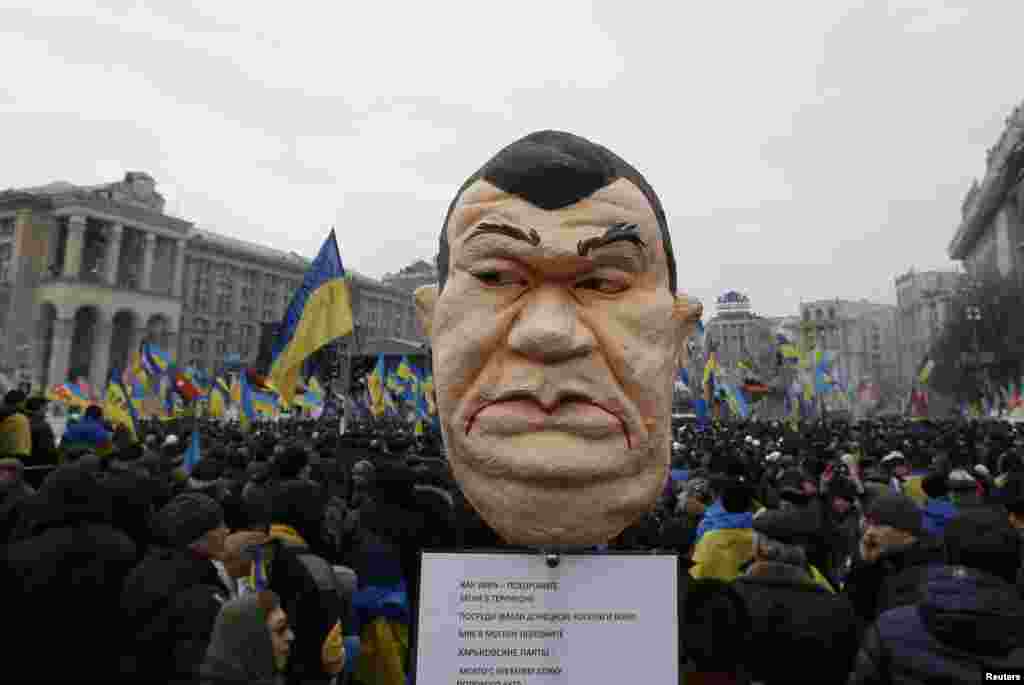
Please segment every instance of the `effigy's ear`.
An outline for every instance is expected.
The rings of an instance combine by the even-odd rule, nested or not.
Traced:
[[[682,368],[689,361],[686,342],[694,333],[698,323],[701,319],[703,314],[703,306],[700,301],[683,293],[676,294],[673,306],[672,318],[677,325],[677,333],[676,340],[678,352],[677,356],[678,367]]]
[[[438,296],[438,286],[436,285],[428,285],[417,288],[413,295],[417,318],[426,338],[431,339],[433,319],[436,303]]]

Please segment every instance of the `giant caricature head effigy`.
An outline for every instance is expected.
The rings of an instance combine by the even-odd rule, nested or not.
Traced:
[[[503,149],[464,183],[451,204],[440,235],[439,283],[416,292],[417,311],[431,343],[437,407],[452,469],[468,500],[506,542],[517,545],[572,547],[606,543],[652,508],[669,475],[673,378],[685,355],[685,344],[703,310],[699,303],[676,291],[676,270],[665,214],[656,195],[638,171],[605,148],[566,132],[536,132]]]

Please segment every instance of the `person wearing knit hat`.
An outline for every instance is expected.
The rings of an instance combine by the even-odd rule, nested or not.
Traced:
[[[988,674],[1019,674],[1024,671],[1024,603],[1013,584],[1019,562],[1017,536],[1000,513],[994,509],[976,508],[962,512],[945,528],[945,565],[932,568],[921,587],[919,602],[883,613],[865,635],[855,671],[848,681],[853,684],[889,682],[928,683],[963,683],[993,680]]]
[[[216,618],[223,603],[232,596],[231,590],[222,580],[216,563],[224,557],[227,532],[222,509],[214,499],[200,493],[185,493],[174,498],[155,515],[153,523],[154,536],[163,543],[154,546],[146,557],[128,576],[124,584],[120,602],[128,644],[122,650],[121,671],[129,677],[144,678],[158,673],[163,682],[193,681],[196,670],[203,661]]]
[[[217,501],[207,495],[195,491],[177,496],[157,513],[154,524],[157,533],[168,543],[176,548],[183,549],[188,548],[209,559],[218,559],[223,554],[225,540],[229,532],[224,524],[224,513]]]
[[[885,493],[875,498],[869,506],[864,518],[864,528],[859,548],[860,558],[851,570],[844,590],[863,620],[872,622],[882,611],[919,601],[920,587],[931,566],[942,563],[942,544],[924,533],[923,515],[913,500],[905,495],[894,493]]]

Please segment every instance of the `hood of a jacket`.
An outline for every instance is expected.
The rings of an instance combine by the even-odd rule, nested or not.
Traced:
[[[944,643],[979,654],[996,656],[1005,654],[1024,643],[1024,604],[1015,587],[998,578],[977,570],[960,567],[944,567],[931,570],[926,586],[925,598],[917,608],[926,629],[937,639]]]
[[[205,659],[201,667],[201,676],[205,678],[246,683],[272,683],[274,679],[273,643],[266,622],[266,613],[259,605],[257,595],[252,594],[227,602],[222,608],[215,623]]]

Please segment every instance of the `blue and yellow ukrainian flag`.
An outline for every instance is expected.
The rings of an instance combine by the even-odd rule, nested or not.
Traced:
[[[144,343],[142,347],[141,361],[143,367],[150,377],[159,377],[166,373],[171,364],[169,356],[158,346],[152,343]]]
[[[384,392],[385,364],[384,355],[380,353],[374,370],[368,375],[367,382],[367,386],[371,399],[370,411],[374,416],[378,417],[384,413]]]
[[[240,423],[243,429],[247,431],[251,428],[252,423],[255,419],[255,410],[253,406],[252,395],[252,390],[248,382],[247,375],[244,371],[239,374],[235,387],[238,391],[239,415]]]
[[[333,229],[332,228],[287,310],[280,333],[273,343],[271,377],[280,392],[285,405],[291,404],[304,360],[317,350],[335,339],[349,334],[353,329],[353,319],[349,289]]]
[[[278,397],[270,393],[253,390],[251,393],[251,403],[253,408],[257,413],[272,417],[277,409],[278,403]]]

